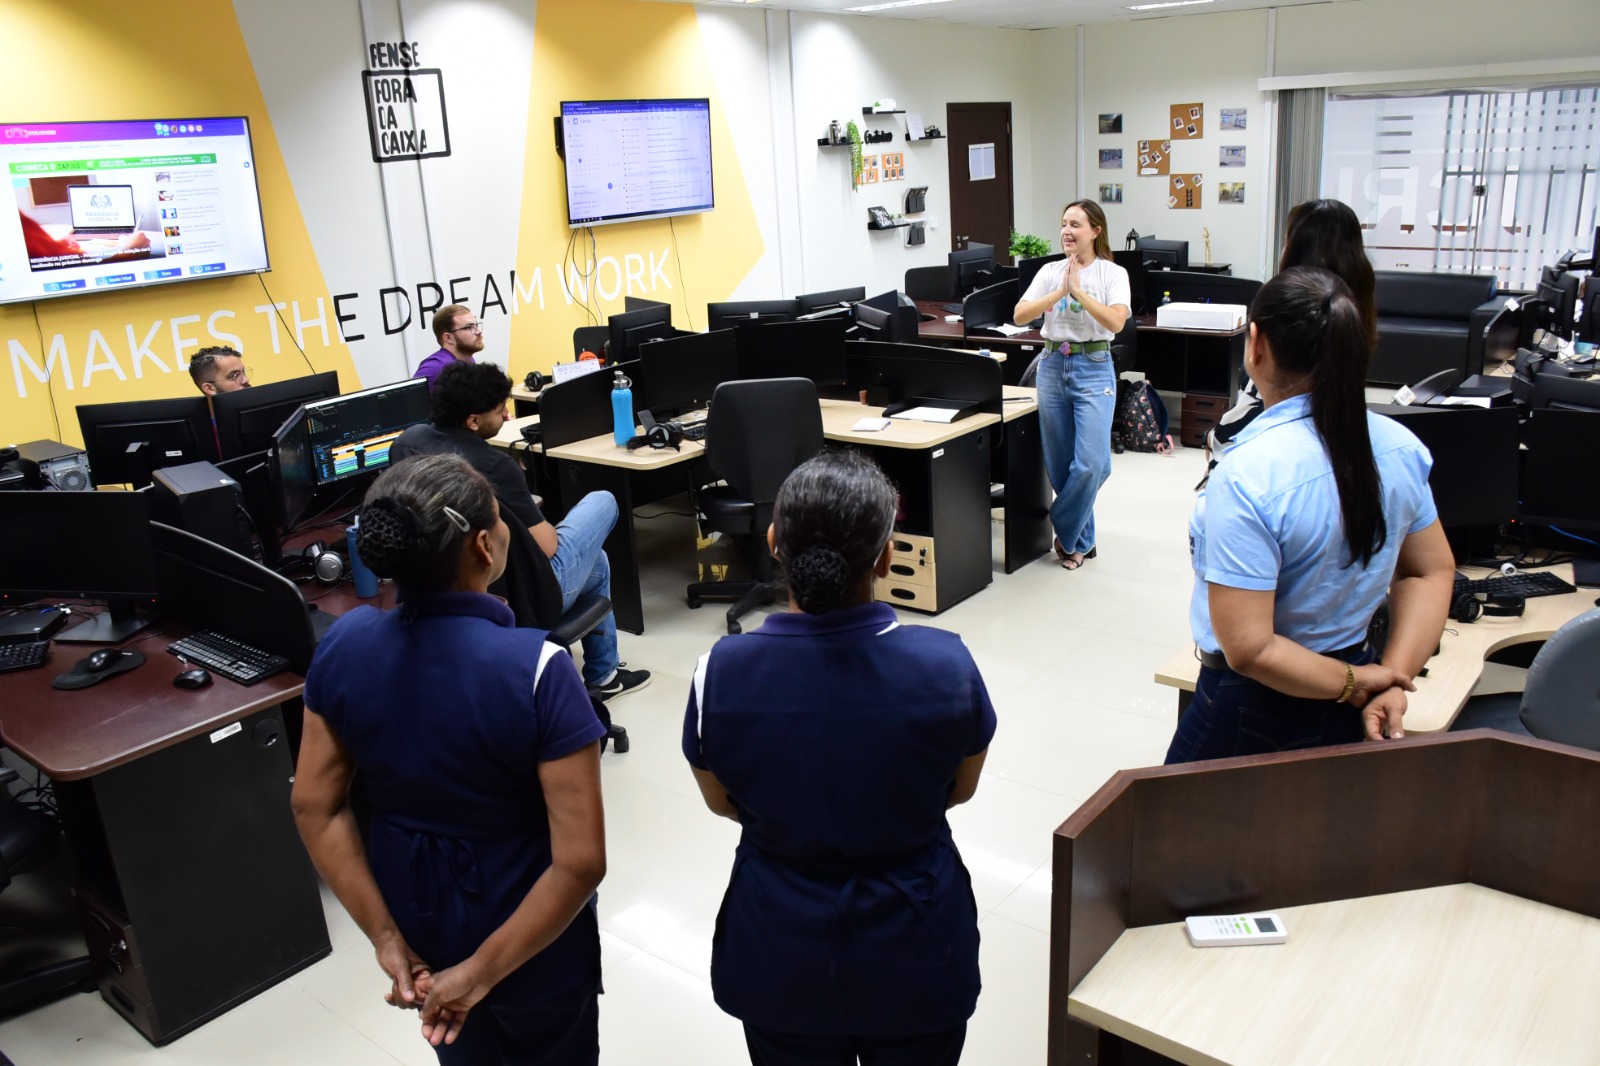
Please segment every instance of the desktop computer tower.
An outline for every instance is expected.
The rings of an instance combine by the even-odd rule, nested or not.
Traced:
[[[39,440],[18,445],[16,465],[26,480],[27,487],[38,489],[48,488],[63,491],[84,491],[92,488],[88,458],[85,452],[51,440]]]
[[[242,491],[238,483],[209,462],[197,462],[152,471],[151,505],[153,518],[157,521],[184,530],[249,558],[253,555],[250,533],[250,521],[245,511]]]

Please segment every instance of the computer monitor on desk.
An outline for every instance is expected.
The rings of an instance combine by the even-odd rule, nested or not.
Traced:
[[[970,334],[975,330],[991,330],[998,325],[1010,324],[1018,299],[1019,278],[997,283],[975,291],[963,299],[962,314],[964,332]]]
[[[809,378],[820,388],[845,384],[847,377],[845,351],[847,323],[836,318],[745,327],[737,331],[739,377],[757,379],[795,377]]]
[[[1147,268],[1187,271],[1189,263],[1188,242],[1179,240],[1163,240],[1152,237],[1140,237],[1135,240],[1135,250],[1140,253],[1141,265]]]
[[[718,384],[740,377],[736,330],[719,330],[711,333],[689,335],[643,344],[639,350],[639,382],[635,389],[638,410],[649,410],[658,418],[671,417],[706,406]]]
[[[270,383],[218,394],[211,398],[212,411],[215,418],[222,459],[230,459],[265,450],[271,446],[274,434],[303,404],[339,396],[340,390],[337,372],[330,371],[280,382]]]
[[[148,625],[135,610],[154,607],[158,592],[152,549],[150,513],[146,494],[129,492],[0,492],[0,527],[6,530],[6,549],[0,553],[0,607],[11,608],[44,598],[104,600],[107,608],[84,624],[56,635],[57,641],[116,644]]]
[[[1549,313],[1543,326],[1563,339],[1572,339],[1576,323],[1578,307],[1578,298],[1583,278],[1577,273],[1559,272],[1549,267],[1544,267],[1535,298],[1549,306]]]
[[[949,290],[957,298],[963,297],[980,286],[978,274],[982,272],[992,272],[994,268],[994,246],[970,241],[966,249],[950,251],[947,258]]]
[[[76,410],[94,485],[130,484],[137,488],[150,484],[150,472],[163,467],[217,459],[217,451],[209,407],[204,396],[99,404],[83,404]]]
[[[832,307],[847,306],[865,299],[866,291],[864,286],[857,286],[800,295],[796,298],[801,315],[811,314]]]
[[[1017,276],[1019,299],[1021,294],[1026,294],[1030,286],[1040,270],[1049,263],[1061,261],[1066,257],[1064,251],[1050,255],[1026,258],[1019,262]]]
[[[1594,477],[1585,460],[1600,437],[1600,412],[1552,407],[1532,410],[1524,430],[1525,451],[1520,489],[1519,517],[1529,525],[1546,527],[1559,533],[1577,531],[1592,542],[1600,528],[1600,480]]]
[[[1415,435],[1434,457],[1429,481],[1441,522],[1461,558],[1485,554],[1492,545],[1493,530],[1516,515],[1518,504],[1518,450],[1519,416],[1514,407],[1426,407],[1376,404],[1372,409],[1397,420]]]
[[[668,338],[677,335],[671,324],[671,309],[668,305],[652,302],[639,309],[612,315],[607,319],[609,334],[609,362],[627,362],[637,357],[639,346],[649,341]]]
[[[801,314],[799,301],[795,299],[783,300],[731,301],[709,303],[707,307],[708,331],[732,328],[743,325],[793,321]]]
[[[1545,409],[1582,412],[1600,412],[1600,380],[1588,379],[1549,373],[1540,373],[1534,380],[1532,406],[1536,411]]]
[[[282,519],[286,529],[293,526],[308,514],[315,503],[360,490],[388,466],[390,445],[405,429],[428,420],[428,389],[426,380],[414,378],[379,387],[309,403],[297,410],[278,430],[273,439],[273,471],[283,505]]]

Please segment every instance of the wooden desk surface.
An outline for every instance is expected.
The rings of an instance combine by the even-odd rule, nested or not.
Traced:
[[[497,434],[488,441],[494,446],[508,449],[514,444],[519,444],[523,442],[521,431],[524,427],[539,424],[539,415],[535,414],[518,418],[508,419]],[[531,450],[542,451],[542,445],[533,445]]]
[[[1174,334],[1229,338],[1243,334],[1247,331],[1248,324],[1226,330],[1208,329],[1164,327],[1157,325],[1157,316],[1152,313],[1135,317],[1136,329],[1141,332],[1156,332]]]
[[[916,302],[919,314],[932,317],[919,323],[918,338],[921,342],[947,346],[956,341],[963,342],[963,346],[974,351],[981,347],[987,347],[997,353],[1010,348],[1037,348],[1045,342],[1036,329],[1012,336],[987,336],[967,337],[963,320],[958,317],[953,321],[944,320],[951,314],[940,306],[943,302],[955,303],[959,301],[936,301],[920,300]]]
[[[1014,419],[1038,411],[1037,389],[1023,386],[1004,385],[1002,389],[1004,420],[1008,422]]]
[[[145,664],[86,689],[62,692],[51,688],[52,679],[101,646],[52,642],[44,667],[11,673],[0,679],[0,737],[23,758],[56,780],[78,780],[115,768],[161,748],[226,725],[303,692],[304,678],[285,672],[246,688],[213,673],[213,683],[199,690],[178,690],[170,682],[184,668],[166,650],[166,645],[191,630],[160,621],[119,646],[145,654]]]
[[[972,415],[951,423],[934,423],[905,419],[890,419],[890,425],[882,431],[858,432],[851,427],[862,418],[877,417],[882,409],[848,400],[821,400],[824,435],[828,440],[874,446],[914,450],[932,448],[962,436],[976,429],[999,423],[1002,417],[992,414]]]
[[[1417,691],[1409,695],[1405,726],[1408,732],[1433,732],[1449,729],[1483,673],[1484,662],[1490,655],[1512,645],[1545,641],[1561,626],[1594,606],[1595,589],[1580,589],[1574,594],[1528,598],[1523,617],[1483,617],[1471,625],[1448,620],[1438,654],[1427,663],[1428,676],[1415,679]],[[1200,665],[1191,647],[1164,663],[1154,674],[1158,683],[1193,692]],[[1574,577],[1571,564],[1549,568],[1570,583]],[[1485,576],[1490,571],[1465,566],[1461,571],[1474,578]]]
[[[1276,1066],[1333,1063],[1435,1064],[1444,1063],[1536,1063],[1546,1066],[1595,1062],[1600,1031],[1600,920],[1471,884],[1456,885],[1280,909],[1290,937],[1285,945],[1197,949],[1189,945],[1180,922],[1126,930],[1068,997],[1069,1014],[1183,1063]]]

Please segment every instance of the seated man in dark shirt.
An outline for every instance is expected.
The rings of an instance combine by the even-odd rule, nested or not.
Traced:
[[[563,593],[563,610],[568,610],[581,594],[593,591],[609,598],[609,563],[601,545],[618,518],[618,504],[608,491],[588,493],[556,526],[545,519],[529,489],[522,469],[507,452],[488,443],[505,424],[512,382],[497,364],[458,362],[445,367],[436,380],[430,399],[430,422],[407,429],[390,447],[390,462],[397,463],[412,455],[448,452],[459,455],[486,478],[508,512],[501,517],[525,524],[539,548],[549,557]],[[619,661],[615,618],[609,612],[599,626],[582,639],[584,684],[604,701],[645,686],[650,676],[649,671],[625,669]]]

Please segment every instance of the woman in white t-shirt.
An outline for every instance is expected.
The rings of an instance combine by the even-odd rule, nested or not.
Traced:
[[[1111,472],[1110,436],[1116,398],[1116,376],[1108,343],[1122,329],[1130,313],[1130,286],[1127,271],[1113,262],[1102,208],[1092,199],[1070,202],[1062,212],[1061,241],[1067,259],[1044,265],[1016,306],[1013,318],[1020,326],[1043,315],[1042,334],[1048,343],[1036,373],[1045,465],[1055,498],[1050,510],[1057,555],[1065,569],[1074,570],[1097,555],[1093,511],[1096,493]]]

